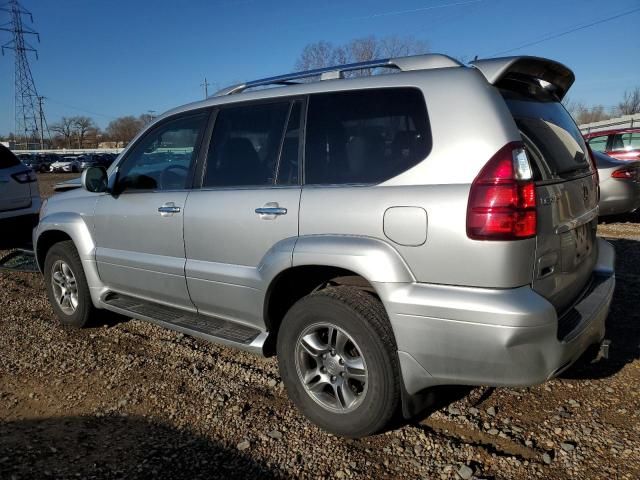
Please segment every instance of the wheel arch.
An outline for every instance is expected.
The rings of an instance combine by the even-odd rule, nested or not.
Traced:
[[[404,283],[416,281],[404,260],[394,248],[386,242],[373,238],[367,237],[336,235],[314,235],[300,237],[296,243],[294,248],[291,266],[281,271],[271,279],[265,293],[263,308],[263,316],[266,329],[270,332],[268,345],[265,346],[265,354],[272,356],[275,352],[275,344],[280,324],[286,313],[297,301],[315,290],[330,285],[344,285],[353,286],[367,291],[378,298],[384,306],[384,302],[376,287],[376,282],[399,282]]]

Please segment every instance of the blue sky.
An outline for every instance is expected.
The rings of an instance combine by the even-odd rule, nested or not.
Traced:
[[[338,44],[362,36],[410,35],[427,42],[431,50],[469,59],[490,56],[597,20],[640,7],[640,0],[428,0],[362,1],[328,0],[315,2],[248,0],[153,0],[108,0],[22,0],[23,5],[34,14],[34,29],[40,32],[39,58],[31,57],[32,71],[40,94],[47,97],[45,109],[50,124],[62,116],[89,115],[104,127],[115,117],[154,110],[159,112],[203,97],[201,84],[205,75],[214,87],[291,71],[300,52],[307,43],[325,40]],[[637,38],[640,10],[630,15],[509,53],[545,56],[561,61],[574,69],[577,79],[569,97],[590,104],[615,105],[625,90],[640,86],[640,43]],[[0,59],[0,134],[13,130],[13,52],[7,52]],[[1,43],[9,39],[7,32],[0,32]],[[4,12],[0,12],[0,25],[8,19]]]

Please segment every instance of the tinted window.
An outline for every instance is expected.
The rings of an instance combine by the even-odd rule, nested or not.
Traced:
[[[199,141],[207,118],[205,114],[180,118],[161,125],[142,138],[127,155],[119,169],[119,190],[163,190],[184,189],[190,186],[191,175],[196,159]]]
[[[292,105],[285,135],[282,145],[277,174],[277,183],[283,185],[294,185],[299,183],[299,150],[300,142],[299,142],[301,119],[302,101],[295,101]]]
[[[19,159],[6,147],[4,145],[0,145],[0,168],[7,168],[15,166],[21,163]]]
[[[503,90],[502,93],[515,120],[525,139],[534,144],[537,150],[533,156],[541,165],[537,165],[546,177],[564,177],[584,173],[588,173],[592,168],[586,153],[586,145],[580,131],[569,114],[557,99],[538,84],[530,81],[506,80],[503,86],[508,86],[510,90]]]
[[[307,120],[305,164],[305,184],[316,184],[379,183],[397,175],[422,161],[428,154],[431,148],[431,138],[427,120],[424,100],[420,90],[409,88],[397,88],[342,92],[311,95]]]
[[[275,103],[223,108],[217,115],[212,138],[207,158],[207,162],[203,187],[250,186],[271,185],[275,183],[276,168],[282,137],[290,107],[290,102]]]
[[[607,138],[608,138],[606,135],[604,136],[593,137],[588,140],[588,142],[591,148],[595,151],[603,152],[606,150]]]

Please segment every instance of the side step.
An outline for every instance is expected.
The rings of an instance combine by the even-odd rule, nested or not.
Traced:
[[[262,355],[264,346],[268,333],[251,327],[226,320],[185,311],[124,295],[110,292],[103,300],[105,307],[118,313],[154,323],[160,326],[206,340],[231,346]]]

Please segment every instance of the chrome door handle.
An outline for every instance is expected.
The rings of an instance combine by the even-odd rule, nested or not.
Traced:
[[[168,216],[176,213],[180,213],[182,209],[178,206],[177,206],[172,202],[167,202],[162,206],[158,208],[158,212],[163,216]]]
[[[261,215],[283,215],[287,214],[287,210],[286,208],[278,207],[261,207],[255,209],[255,213]]]

